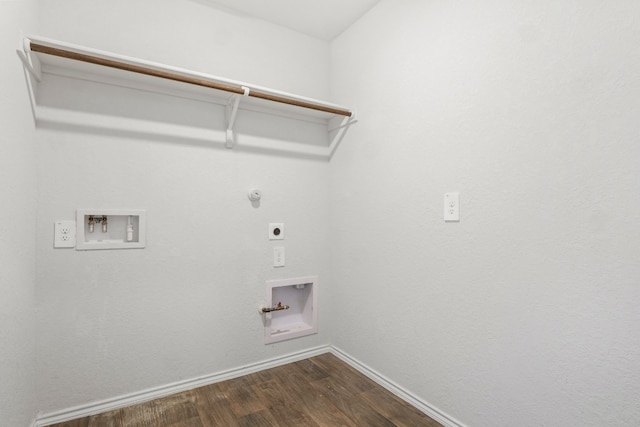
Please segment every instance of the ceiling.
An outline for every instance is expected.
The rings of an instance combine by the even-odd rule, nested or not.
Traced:
[[[204,2],[214,7],[246,15],[276,24],[315,37],[329,41],[336,37],[373,7],[380,0],[246,0],[205,0]]]

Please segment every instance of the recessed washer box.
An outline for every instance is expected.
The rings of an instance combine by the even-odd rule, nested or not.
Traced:
[[[78,209],[76,217],[76,250],[124,249],[137,249],[145,247],[146,239],[146,211],[129,209]]]
[[[268,344],[318,333],[318,315],[317,298],[318,276],[313,276],[279,280],[266,281],[267,301],[267,307],[275,307],[279,304],[290,306],[287,310],[274,311],[265,315],[265,323],[264,336],[265,344]]]

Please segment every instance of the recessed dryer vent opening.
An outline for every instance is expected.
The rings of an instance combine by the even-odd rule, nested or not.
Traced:
[[[267,305],[261,310],[264,316],[265,334],[265,344],[296,338],[317,333],[317,292],[318,280],[317,276],[266,281]]]

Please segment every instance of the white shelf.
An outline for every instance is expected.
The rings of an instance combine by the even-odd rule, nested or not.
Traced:
[[[322,151],[330,156],[349,125],[356,122],[353,110],[336,104],[216,76],[81,46],[36,36],[24,38],[23,47],[18,53],[25,67],[34,78],[30,92],[36,121],[65,121],[82,120],[82,115],[72,118],[67,114],[66,119],[44,107],[38,108],[35,92],[43,74],[49,74],[117,86],[143,90],[218,104],[227,107],[227,148],[233,147],[233,129],[235,113],[238,109],[270,114],[325,125],[329,136],[329,145]]]

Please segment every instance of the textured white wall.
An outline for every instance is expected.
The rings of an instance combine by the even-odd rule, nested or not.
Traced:
[[[469,426],[635,426],[640,424],[640,332],[640,263],[638,258],[640,243],[640,78],[640,6],[639,2],[555,1],[486,2],[385,0],[332,44],[332,100],[359,108],[360,123],[353,127],[331,164],[332,233],[337,237],[332,250],[334,344]],[[444,224],[442,217],[444,192],[461,191],[461,222]]]
[[[328,171],[325,163],[237,150],[231,152],[199,142],[46,129],[38,146],[38,199],[39,405],[46,412],[238,366],[330,341],[450,415],[470,425],[637,425],[640,417],[634,397],[640,393],[638,315],[640,269],[637,260],[640,195],[638,130],[638,6],[633,2],[503,2],[385,1],[333,44],[331,90],[328,97],[328,45],[266,24],[216,13],[199,1],[174,3],[71,1],[40,1],[42,35],[357,106],[362,121],[350,129]],[[2,252],[15,268],[3,271],[4,313],[12,314],[0,330],[13,346],[2,363],[2,403],[19,426],[34,412],[29,369],[32,296],[31,245],[7,246],[30,232],[27,227],[3,232]],[[149,245],[144,251],[78,252],[52,249],[52,221],[72,218],[76,207],[145,207],[149,213]],[[261,300],[265,279],[313,273],[321,275],[321,335],[264,347],[254,307]],[[2,192],[24,216],[33,197],[28,147],[10,138],[3,145]],[[184,110],[169,120],[201,122],[211,112],[214,127],[221,124],[220,112],[175,99],[163,110],[152,96],[133,106],[133,98],[115,91],[104,100],[113,110],[121,97],[139,116],[169,115],[172,106]],[[264,238],[267,221],[287,222],[287,269],[271,269],[271,245]],[[441,220],[443,192],[461,191],[462,222],[448,225]],[[18,122],[27,118],[2,104],[10,132],[31,139]],[[244,193],[253,186],[261,187],[266,197],[260,209],[251,208]],[[79,94],[58,95],[45,92],[43,101],[69,102]],[[26,103],[21,82],[8,86],[16,102]],[[340,286],[326,288],[330,272]]]
[[[0,258],[2,265],[0,269],[0,426],[28,426],[36,414],[34,370],[35,360],[35,283],[36,269],[35,260],[36,188],[34,155],[35,135],[22,69],[15,51],[19,45],[20,30],[33,31],[36,23],[35,2],[29,1],[0,2],[0,108],[0,199],[2,207],[0,214]]]
[[[46,412],[217,372],[327,343],[329,338],[320,307],[320,334],[265,347],[258,304],[264,301],[265,280],[318,274],[320,278],[320,306],[326,305],[324,291],[330,284],[328,265],[328,162],[242,150],[240,141],[248,134],[261,135],[241,110],[238,119],[239,148],[226,151],[218,141],[208,142],[107,132],[45,129],[38,150],[38,266],[39,334],[38,393],[39,409]],[[84,1],[41,1],[41,35],[312,96],[327,97],[329,44],[276,27],[220,13],[197,2],[164,2],[160,9],[155,1],[107,2]],[[43,87],[41,103],[76,108],[80,105],[93,112],[225,130],[222,109],[205,103],[113,88],[89,87],[88,83],[49,79]],[[52,248],[53,221],[74,218],[76,208],[146,208],[147,212],[147,246],[144,250],[79,252]],[[273,243],[267,240],[268,222],[285,222],[286,232],[286,268],[271,268]],[[290,123],[285,126],[274,118],[280,129],[270,129],[265,139],[286,136],[294,140],[305,128]],[[264,196],[260,208],[254,208],[246,196],[252,187],[262,189]]]
[[[324,41],[261,21],[223,13],[207,5],[207,0],[153,1],[148,0],[136,1],[116,0],[108,2],[77,0],[58,1],[52,0],[40,0],[39,9],[41,17],[42,35],[55,39],[210,74],[325,100],[328,94],[328,44]]]

